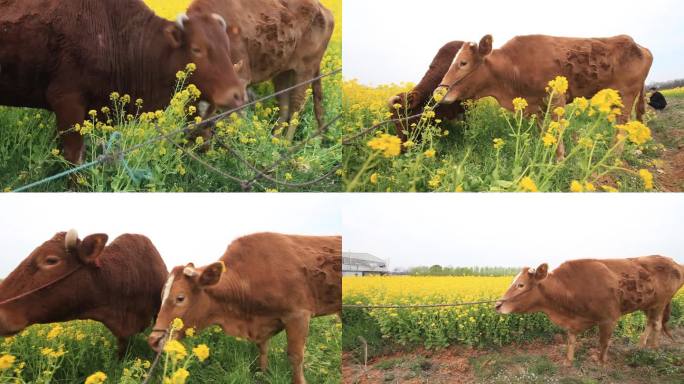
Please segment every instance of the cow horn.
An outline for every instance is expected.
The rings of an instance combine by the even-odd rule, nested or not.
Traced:
[[[70,229],[67,233],[65,237],[65,248],[68,249],[74,248],[76,246],[78,239],[78,234],[76,230],[74,229]]]
[[[184,22],[190,19],[189,18],[186,13],[180,13],[177,17],[176,21],[178,26],[182,29],[184,29]]]
[[[534,268],[529,268],[528,273],[530,274],[534,274],[536,273],[536,269]]]
[[[216,13],[213,13],[211,14],[212,18],[213,18],[221,23],[224,30],[227,29],[227,24],[224,18],[220,15]]]
[[[183,273],[185,275],[189,277],[193,277],[198,275],[198,271],[195,268],[188,266],[184,268]]]

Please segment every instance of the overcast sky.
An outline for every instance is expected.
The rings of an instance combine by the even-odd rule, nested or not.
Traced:
[[[344,0],[343,57],[345,79],[359,79],[363,84],[375,85],[393,82],[418,82],[439,48],[451,40],[478,41],[486,34],[493,34],[495,49],[516,35],[539,34],[578,37],[605,37],[623,34],[631,35],[637,43],[650,49],[655,56],[648,82],[684,78],[684,2],[676,0],[654,0],[643,2],[629,2],[614,0],[576,0],[571,2],[522,0],[514,1],[490,0],[466,1],[440,0]]]
[[[344,251],[367,252],[389,261],[390,269],[423,265],[535,267],[546,261],[553,267],[566,260],[581,258],[621,258],[657,254],[668,255],[684,265],[684,194],[512,194],[356,194],[342,202]]]
[[[6,276],[38,246],[58,232],[74,228],[78,230],[80,239],[91,233],[108,233],[110,241],[122,233],[137,233],[147,235],[156,246],[169,268],[192,261],[197,265],[204,265],[219,259],[230,242],[237,237],[259,231],[271,231],[296,234],[321,235],[339,235],[341,231],[340,222],[339,195],[326,194],[137,194],[0,194],[0,277]]]

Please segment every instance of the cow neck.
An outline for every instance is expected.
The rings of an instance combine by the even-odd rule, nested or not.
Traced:
[[[506,52],[502,49],[498,49],[492,51],[492,52],[483,65],[489,66],[490,70],[494,77],[495,81],[494,85],[484,89],[482,93],[479,97],[484,97],[491,96],[497,99],[500,105],[502,104],[501,100],[511,100],[516,97],[517,89],[518,76],[514,74],[513,67],[510,58]],[[501,94],[497,95],[490,89],[503,89],[505,90],[505,95]]]
[[[560,292],[565,292],[567,291],[563,283],[556,278],[553,274],[549,274],[546,279],[545,279],[538,285],[539,291],[544,301],[539,306],[543,312],[546,311],[552,311],[559,314],[568,316],[572,314],[571,308],[568,308],[566,297]]]
[[[230,270],[226,270],[220,281],[220,284],[212,288],[207,290],[207,292],[212,299],[231,304],[228,308],[232,308],[247,313],[251,312],[251,307],[247,290],[244,283],[239,275],[234,271]]]

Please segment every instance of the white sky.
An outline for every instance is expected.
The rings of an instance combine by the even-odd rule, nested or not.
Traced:
[[[230,242],[237,237],[254,232],[265,231],[312,235],[337,235],[341,233],[339,203],[340,195],[330,194],[187,194],[0,194],[0,277],[6,276],[34,249],[58,232],[74,228],[79,232],[80,239],[91,233],[108,233],[110,241],[122,233],[139,233],[148,236],[156,246],[169,268],[192,261],[197,265],[204,265],[219,259]]]
[[[343,250],[370,253],[389,261],[390,268],[424,265],[535,267],[546,261],[553,268],[565,260],[581,258],[619,258],[657,254],[671,257],[684,265],[684,194],[513,194],[357,194],[343,201]]]
[[[571,2],[530,0],[507,1],[495,0],[462,1],[444,0],[344,0],[343,57],[345,79],[359,79],[364,84],[375,85],[393,82],[418,82],[427,69],[430,62],[441,46],[451,40],[478,41],[486,34],[493,34],[495,49],[516,35],[539,34],[579,37],[603,37],[625,34],[631,35],[637,43],[650,49],[655,56],[648,82],[684,78],[684,2],[676,0],[652,0],[644,2],[609,0],[575,0]]]

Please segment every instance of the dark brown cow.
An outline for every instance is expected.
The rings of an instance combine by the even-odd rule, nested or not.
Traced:
[[[12,336],[32,324],[60,322],[78,319],[91,319],[101,322],[110,329],[119,342],[119,355],[123,355],[129,337],[142,331],[150,325],[160,306],[160,295],[167,273],[166,267],[158,252],[150,240],[142,235],[126,234],[118,237],[107,246],[107,234],[92,234],[80,240],[75,230],[67,232],[60,232],[34,250],[0,285],[0,337]]]
[[[443,103],[450,103],[458,100],[477,99],[492,95],[505,109],[514,110],[512,99],[522,97],[528,101],[530,114],[539,112],[547,96],[545,90],[549,81],[560,75],[567,78],[569,85],[567,93],[559,98],[561,104],[579,97],[590,98],[602,89],[611,88],[619,91],[626,109],[620,118],[623,122],[628,119],[635,104],[637,117],[641,121],[644,110],[643,88],[653,60],[650,50],[635,43],[631,37],[625,35],[607,38],[572,38],[535,35],[514,37],[499,49],[492,50],[492,35],[485,35],[479,43],[465,43],[441,82],[441,88],[449,88]]]
[[[186,15],[180,15],[176,23],[159,17],[140,0],[109,0],[91,1],[61,0],[0,0],[0,101],[0,105],[49,109],[55,112],[65,158],[73,163],[80,163],[84,150],[82,135],[67,129],[87,118],[87,111],[110,104],[109,95],[113,91],[130,94],[133,100],[143,98],[147,110],[162,109],[169,102],[176,80],[175,73],[192,61],[198,68],[190,81],[198,86],[205,101],[225,107],[235,107],[243,104],[246,93],[234,70],[224,21],[221,16],[208,13],[190,12]]]
[[[684,284],[684,267],[669,258],[658,256],[637,257],[639,258],[601,260],[587,259],[567,261],[548,274],[548,264],[543,264],[535,269],[524,267],[495,309],[502,314],[544,312],[552,322],[568,331],[567,364],[573,361],[577,334],[598,324],[600,339],[600,361],[605,363],[609,340],[620,316],[640,310],[644,312],[648,319],[647,327],[640,340],[640,345],[658,347],[658,340],[661,330],[669,335],[666,326],[670,313],[670,303],[674,295]]]
[[[238,68],[238,76],[248,85],[273,79],[276,92],[320,75],[320,65],[335,27],[333,14],[316,0],[196,0],[189,8],[189,12],[216,13],[224,17],[228,23],[232,58]],[[280,121],[289,122],[295,112],[299,112],[303,105],[307,86],[301,86],[290,92],[278,96]],[[313,93],[314,111],[319,127],[323,126],[323,114],[321,80],[311,83]],[[292,141],[295,129],[288,129],[287,138]]]
[[[460,49],[464,42],[460,41],[453,41],[444,45],[433,59],[427,71],[421,80],[412,90],[407,93],[401,93],[390,98],[388,104],[393,119],[420,114],[447,72],[456,54]],[[460,102],[447,104],[438,104],[435,109],[435,118],[445,121],[454,119],[465,112]],[[399,136],[403,142],[407,141],[408,137],[404,130],[410,135],[411,132],[410,125],[419,121],[419,117],[395,122],[395,128],[397,136]],[[397,110],[395,104],[401,105],[401,108]]]
[[[341,312],[341,236],[321,237],[287,235],[271,233],[259,233],[239,238],[231,243],[219,262],[197,269],[191,264],[174,268],[169,277],[163,293],[162,306],[154,330],[149,339],[150,346],[157,351],[161,348],[165,337],[164,331],[175,318],[181,318],[186,326],[202,329],[215,324],[221,326],[226,334],[257,342],[260,352],[260,367],[264,372],[267,368],[267,354],[269,339],[284,329],[287,334],[288,356],[292,365],[293,383],[305,383],[303,372],[304,349],[311,318]],[[183,337],[182,332],[173,336]]]

